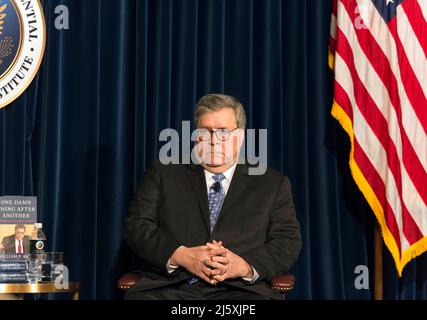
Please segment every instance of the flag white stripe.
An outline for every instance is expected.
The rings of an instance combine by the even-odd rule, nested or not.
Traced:
[[[386,196],[389,203],[394,202],[395,206],[397,202],[401,210],[400,203],[394,178],[387,164],[387,155],[381,144],[376,137],[370,126],[366,123],[365,119],[358,109],[353,107],[354,129],[356,138],[369,160],[376,170],[385,184],[386,190]],[[398,225],[401,242],[401,249],[405,250],[411,246],[403,233],[402,220],[401,211],[398,215]]]
[[[386,198],[393,212],[399,231],[401,242],[407,242],[403,234],[402,223],[402,211],[399,194],[398,194],[394,177],[390,171],[386,161],[387,157],[383,148],[361,114],[357,106],[355,99],[353,82],[350,71],[344,61],[338,53],[335,54],[335,79],[347,93],[353,108],[354,134],[365,153],[369,158],[371,163],[376,169],[384,183],[386,188]]]
[[[400,76],[399,65],[396,46],[394,40],[381,16],[370,0],[357,0],[358,5],[366,5],[367,11],[369,14],[367,21],[369,21],[369,27],[372,35],[380,47],[387,58],[392,71],[396,77],[401,105],[402,119],[402,123],[409,140],[415,151],[425,171],[427,171],[427,148],[417,148],[417,146],[425,145],[427,140],[427,135],[416,114],[408,98]]]
[[[427,97],[427,58],[410,23],[406,14],[400,5],[397,10],[397,18],[399,22],[397,25],[397,29],[398,35],[403,46],[407,57],[412,68],[422,88],[425,97]]]
[[[424,201],[421,197],[419,193],[414,186],[405,169],[402,173],[402,197],[404,200],[404,202],[414,221],[416,223],[422,234],[427,235],[427,221],[426,217],[427,207]]]
[[[388,91],[369,60],[366,56],[360,45],[349,15],[348,14],[344,7],[343,7],[338,20],[338,25],[340,29],[346,37],[352,48],[356,70],[358,75],[375,104],[388,122],[388,132],[396,147],[399,159],[400,161],[402,157],[402,149],[401,138],[397,116],[395,110],[392,105],[390,100]],[[341,2],[339,2],[338,6],[343,6]]]
[[[418,0],[418,2],[420,6],[425,20],[427,21],[427,0]]]
[[[342,11],[338,20],[338,25],[352,46],[356,71],[361,81],[376,105],[387,121],[389,134],[396,148],[401,174],[402,190],[402,199],[406,207],[413,217],[416,224],[421,228],[424,224],[425,218],[416,213],[427,212],[427,208],[424,202],[409,201],[405,194],[408,195],[408,191],[417,192],[402,162],[402,144],[399,125],[395,110],[392,106],[387,89],[363,51],[359,43],[354,29],[351,23],[350,17],[346,11]],[[427,233],[427,227],[424,231]],[[340,1],[339,5],[342,5]]]

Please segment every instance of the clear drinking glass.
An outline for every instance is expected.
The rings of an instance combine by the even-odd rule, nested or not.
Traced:
[[[63,276],[63,252],[36,252],[30,254],[28,260],[28,275],[27,273],[28,282],[31,283],[46,282],[55,281],[58,276]]]
[[[28,255],[28,270],[27,274],[28,282],[33,284],[41,281],[41,270],[43,262],[46,260],[46,254],[43,252],[34,252]]]
[[[57,277],[63,276],[63,269],[64,265],[63,264],[63,252],[47,252],[46,255],[46,259],[45,263],[50,265],[50,273],[51,281],[55,281]]]

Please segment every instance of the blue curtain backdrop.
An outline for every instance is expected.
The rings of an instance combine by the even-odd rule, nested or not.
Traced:
[[[156,157],[159,149],[158,134],[164,127],[181,128],[181,120],[191,120],[194,103],[203,95],[210,92],[223,92],[238,97],[246,106],[249,128],[269,128],[268,158],[271,166],[287,174],[292,182],[298,217],[302,225],[303,249],[299,260],[292,270],[297,278],[297,286],[290,299],[372,299],[373,267],[373,215],[351,178],[347,163],[349,148],[348,138],[330,115],[332,75],[327,66],[327,46],[329,30],[330,2],[325,0],[156,0],[75,0],[63,1],[45,0],[43,4],[48,30],[46,52],[40,71],[28,90],[16,101],[0,111],[0,195],[34,195],[38,197],[40,221],[44,223],[51,250],[63,251],[72,279],[83,283],[82,299],[120,298],[120,293],[113,286],[119,274],[132,268],[133,258],[123,241],[123,222],[131,196],[148,163]],[[385,299],[427,298],[427,262],[424,256],[408,265],[401,280],[397,279],[391,257],[384,251],[384,275]],[[55,6],[65,4],[70,12],[70,30],[58,30],[54,28]],[[370,290],[357,290],[354,284],[357,265],[367,265],[370,271]]]

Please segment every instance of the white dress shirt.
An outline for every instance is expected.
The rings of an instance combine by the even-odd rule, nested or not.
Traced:
[[[221,183],[226,197],[233,176],[237,165],[236,161],[230,168],[226,170],[223,174],[225,178],[221,182]],[[205,178],[206,180],[207,192],[209,195],[209,190],[211,186],[216,182],[213,178],[215,174],[204,169]]]
[[[227,193],[229,189],[231,182],[233,176],[237,165],[237,160],[231,167],[224,172],[223,173],[224,177],[225,177],[221,182],[222,187],[226,196]],[[215,174],[204,169],[205,178],[206,180],[207,192],[209,195],[209,190],[211,186],[216,182],[213,178]],[[253,276],[248,278],[242,278],[244,281],[250,284],[254,283],[259,277],[259,275],[255,269],[251,266],[253,271]],[[172,273],[178,266],[171,265],[170,262],[170,258],[167,263],[167,269],[168,273]]]

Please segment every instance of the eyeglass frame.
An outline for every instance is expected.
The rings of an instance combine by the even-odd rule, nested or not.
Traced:
[[[198,128],[196,129],[196,133],[201,130],[205,130],[210,133],[210,135],[209,139],[204,140],[202,139],[198,139],[201,141],[207,141],[212,140],[212,135],[214,132],[219,141],[228,141],[230,138],[232,133],[238,129],[242,129],[239,127],[237,127],[231,130],[226,128],[220,128],[215,130],[211,130],[207,128]],[[225,139],[224,140],[219,137],[217,133],[217,132],[221,130],[227,130],[228,134],[228,137]],[[197,137],[200,137],[200,135],[197,135]]]

